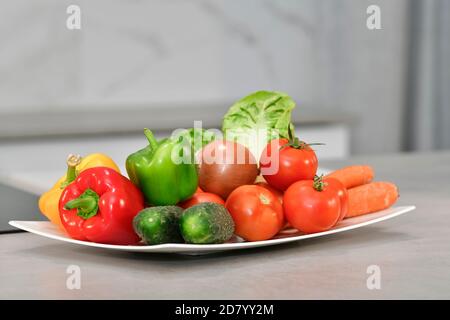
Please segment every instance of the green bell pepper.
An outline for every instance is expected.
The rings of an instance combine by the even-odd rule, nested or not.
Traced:
[[[198,180],[196,164],[192,161],[187,161],[179,163],[172,161],[172,152],[179,152],[180,148],[180,141],[176,139],[164,139],[158,142],[152,133],[148,128],[143,131],[149,142],[148,146],[128,156],[126,163],[126,170],[131,181],[140,188],[145,197],[146,201],[150,204],[159,206],[168,205],[174,205],[191,197],[196,191],[198,184]]]

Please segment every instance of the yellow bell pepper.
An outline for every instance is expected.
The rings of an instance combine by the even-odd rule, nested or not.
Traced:
[[[65,187],[73,181],[79,173],[89,168],[96,167],[108,167],[120,173],[120,170],[113,160],[109,157],[103,154],[95,153],[82,158],[78,155],[69,155],[67,159],[67,164],[68,166],[67,173],[58,180],[50,190],[41,195],[39,199],[39,208],[42,214],[46,216],[51,222],[60,227],[60,229],[64,230],[60,218],[58,205],[60,197]]]

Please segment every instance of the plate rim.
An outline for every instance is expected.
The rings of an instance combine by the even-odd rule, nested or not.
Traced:
[[[325,231],[316,233],[291,236],[281,238],[249,242],[244,242],[217,244],[181,244],[173,243],[154,245],[116,245],[77,240],[61,235],[56,235],[41,231],[22,225],[23,222],[28,223],[42,222],[51,223],[48,221],[33,221],[13,220],[9,221],[10,226],[41,236],[55,240],[91,247],[134,252],[164,252],[165,249],[166,252],[205,251],[220,251],[240,249],[267,246],[292,242],[343,232],[366,226],[396,217],[416,209],[416,206],[411,205],[409,206],[398,206],[372,213],[370,214],[376,214],[391,209],[396,209],[397,211],[380,217],[349,225],[335,228]]]

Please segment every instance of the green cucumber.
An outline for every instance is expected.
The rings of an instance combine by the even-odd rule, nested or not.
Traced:
[[[178,226],[179,219],[183,212],[182,208],[175,206],[157,206],[153,207],[145,208],[136,215],[133,220],[133,226],[135,231],[138,235],[145,243],[150,245],[168,243],[180,243],[184,242],[179,230],[179,224]]]
[[[226,208],[219,204],[210,202],[206,202],[190,207],[184,211],[179,221],[181,235],[187,243],[200,244],[207,244],[222,243],[228,240],[232,237],[235,227],[234,222],[230,214]]]

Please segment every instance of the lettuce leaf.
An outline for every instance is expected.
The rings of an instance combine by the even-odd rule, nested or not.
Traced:
[[[222,129],[226,139],[240,143],[248,147],[258,161],[262,151],[269,141],[276,138],[289,138],[289,132],[293,133],[294,128],[291,122],[291,113],[295,106],[295,102],[287,95],[280,92],[258,91],[240,100],[233,104],[225,115],[223,120]]]

